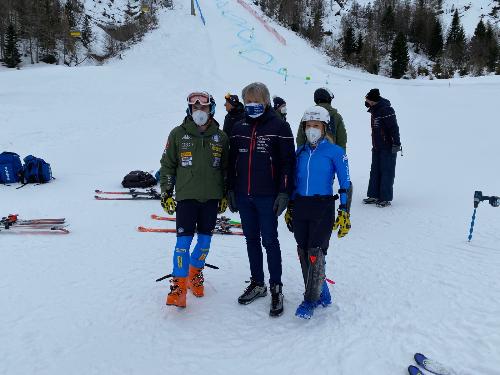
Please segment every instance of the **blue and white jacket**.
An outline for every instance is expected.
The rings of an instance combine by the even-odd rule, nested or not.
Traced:
[[[333,184],[336,173],[341,191],[340,196],[340,203],[345,206],[347,202],[347,196],[346,192],[350,185],[348,159],[343,148],[337,145],[330,143],[327,139],[322,139],[314,150],[308,143],[297,149],[296,154],[297,163],[296,168],[294,198],[298,195],[302,196],[327,195],[333,195]]]

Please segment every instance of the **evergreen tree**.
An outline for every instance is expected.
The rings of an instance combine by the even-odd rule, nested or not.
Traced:
[[[491,72],[495,71],[495,67],[500,55],[498,40],[496,35],[491,24],[488,23],[486,34],[486,40],[488,52],[487,55],[486,63],[488,71]]]
[[[13,24],[11,22],[7,29],[5,41],[4,52],[4,65],[9,68],[16,68],[20,64],[21,60],[19,51],[17,43],[18,43],[16,31]]]
[[[363,38],[361,33],[359,33],[356,42],[356,54],[360,55],[363,48],[364,42],[363,43]]]
[[[356,45],[354,30],[352,26],[348,25],[346,25],[344,31],[344,33],[342,41],[342,49],[344,58],[348,61],[349,61],[351,57],[356,51],[357,50]]]
[[[393,43],[391,54],[392,70],[391,77],[399,79],[404,75],[408,67],[409,60],[409,56],[406,36],[400,31],[396,37]]]
[[[81,34],[81,39],[82,43],[87,49],[89,48],[92,41],[93,37],[92,29],[90,23],[90,17],[86,15],[85,15],[83,23],[83,28]]]
[[[438,18],[436,18],[434,25],[428,44],[428,53],[430,58],[434,60],[440,56],[442,52],[444,43],[443,40],[442,26]]]
[[[395,24],[396,22],[394,10],[392,6],[388,5],[385,9],[383,16],[381,20],[381,33],[387,43],[390,39],[394,34],[395,30]]]
[[[458,10],[455,10],[452,21],[451,27],[447,38],[446,45],[447,55],[451,60],[453,64],[455,69],[463,69],[465,60],[466,44],[465,33],[460,21],[459,17]]]
[[[481,75],[483,70],[487,64],[488,52],[488,47],[489,47],[486,34],[486,28],[483,21],[481,19],[476,27],[475,31],[470,43],[469,48],[469,61],[475,75]]]

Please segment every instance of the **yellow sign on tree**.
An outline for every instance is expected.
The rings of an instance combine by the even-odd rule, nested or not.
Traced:
[[[82,37],[81,36],[81,32],[79,31],[73,30],[75,31],[70,31],[70,33],[71,37],[78,38]]]
[[[150,8],[146,5],[143,5],[141,8],[142,12],[144,13],[148,13],[150,12]]]

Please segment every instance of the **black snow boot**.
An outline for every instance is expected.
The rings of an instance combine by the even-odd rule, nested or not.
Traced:
[[[242,295],[238,298],[238,302],[245,305],[250,303],[254,301],[256,299],[260,297],[263,297],[267,295],[267,288],[264,283],[259,283],[251,279],[250,285],[246,288]]]
[[[274,284],[270,286],[271,296],[271,301],[270,316],[275,317],[281,316],[283,313],[283,299],[284,297],[282,293],[282,285],[276,284]]]

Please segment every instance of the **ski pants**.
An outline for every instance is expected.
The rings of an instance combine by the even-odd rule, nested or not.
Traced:
[[[301,196],[297,196],[294,201],[293,212],[292,218],[293,222],[294,236],[298,246],[303,249],[321,248],[326,255],[331,236],[335,217],[335,198],[332,196],[315,196],[309,197]]]
[[[372,159],[369,184],[368,188],[367,197],[374,198],[384,201],[392,201],[393,197],[393,187],[395,176],[395,171],[397,155],[390,150],[381,149],[383,150],[372,150]]]
[[[209,200],[205,202],[200,202],[196,200],[189,199],[177,202],[176,217],[177,240],[173,256],[173,275],[176,277],[187,277],[189,272],[189,265],[199,268],[203,268],[210,249],[212,234],[216,224],[218,207],[218,200]],[[197,232],[197,242],[190,256],[190,247],[194,237],[194,232]]]
[[[266,251],[268,268],[270,277],[269,282],[272,285],[282,285],[281,281],[282,269],[282,260],[277,228],[278,224],[277,217],[273,210],[276,195],[253,196],[240,193],[236,194],[236,201],[239,211],[242,223],[243,230],[247,245],[247,250],[250,266],[251,277],[255,282],[264,283],[263,259],[262,244]]]
[[[294,199],[293,217],[292,215],[294,234],[297,244],[297,250],[303,276],[305,289],[304,296],[305,301],[316,302],[320,297],[321,289],[325,279],[325,258],[332,232],[335,218],[335,198],[332,196],[321,196],[303,197],[299,196]]]

